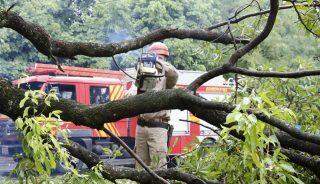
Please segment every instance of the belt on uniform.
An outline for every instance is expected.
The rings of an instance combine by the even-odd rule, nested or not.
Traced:
[[[142,127],[146,126],[147,127],[153,127],[164,128],[168,130],[169,130],[170,125],[167,123],[160,122],[156,121],[147,121],[140,119],[139,119],[137,124]]]

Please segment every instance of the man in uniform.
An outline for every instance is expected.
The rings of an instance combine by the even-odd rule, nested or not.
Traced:
[[[168,123],[170,119],[170,110],[163,110],[158,112],[152,113],[141,114],[138,118],[138,123],[136,131],[136,137],[135,142],[136,152],[141,159],[149,166],[155,169],[166,168],[167,159],[166,159],[168,147],[167,143],[168,139],[168,131],[170,127]],[[174,87],[177,81],[178,77],[177,71],[174,66],[167,62],[166,61],[169,55],[168,47],[165,44],[158,42],[151,44],[147,52],[156,54],[157,60],[163,67],[156,65],[157,72],[162,74],[164,69],[164,76],[155,78],[154,80],[155,82],[151,90],[157,91],[166,89],[170,89]],[[140,164],[136,163],[136,168],[141,168]],[[139,85],[138,88],[138,94],[139,92]]]

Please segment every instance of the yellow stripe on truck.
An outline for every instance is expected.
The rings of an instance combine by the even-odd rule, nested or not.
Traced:
[[[121,98],[123,91],[123,86],[120,86],[119,88],[119,92],[118,90],[114,97],[114,101],[115,100],[121,99]]]
[[[118,95],[123,89],[122,90],[122,85],[112,85],[114,86],[110,86],[110,92],[111,90],[110,99],[111,101],[116,100],[117,100]]]
[[[110,101],[117,100],[121,98],[124,90],[124,86],[122,85],[110,85]],[[120,134],[116,127],[115,123],[107,123],[105,124],[105,128],[106,128],[118,136],[120,136]]]

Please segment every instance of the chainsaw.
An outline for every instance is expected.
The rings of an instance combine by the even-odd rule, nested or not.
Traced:
[[[143,53],[139,59],[138,58],[137,69],[137,73],[138,87],[138,91],[143,92],[150,90],[152,90],[155,86],[158,78],[164,77],[164,73],[165,73],[162,63],[158,62],[156,54],[152,53]],[[160,65],[160,69],[156,68]],[[160,70],[161,72],[158,71]]]

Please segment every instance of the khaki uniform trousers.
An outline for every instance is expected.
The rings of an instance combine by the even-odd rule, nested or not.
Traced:
[[[144,127],[137,125],[136,134],[135,146],[137,155],[141,158],[144,163],[149,166],[153,169],[166,169],[167,167],[166,162],[167,164],[167,160],[166,158],[168,149],[167,146],[167,129],[158,127],[148,127],[144,126]],[[137,169],[143,169],[137,161],[135,165]]]

